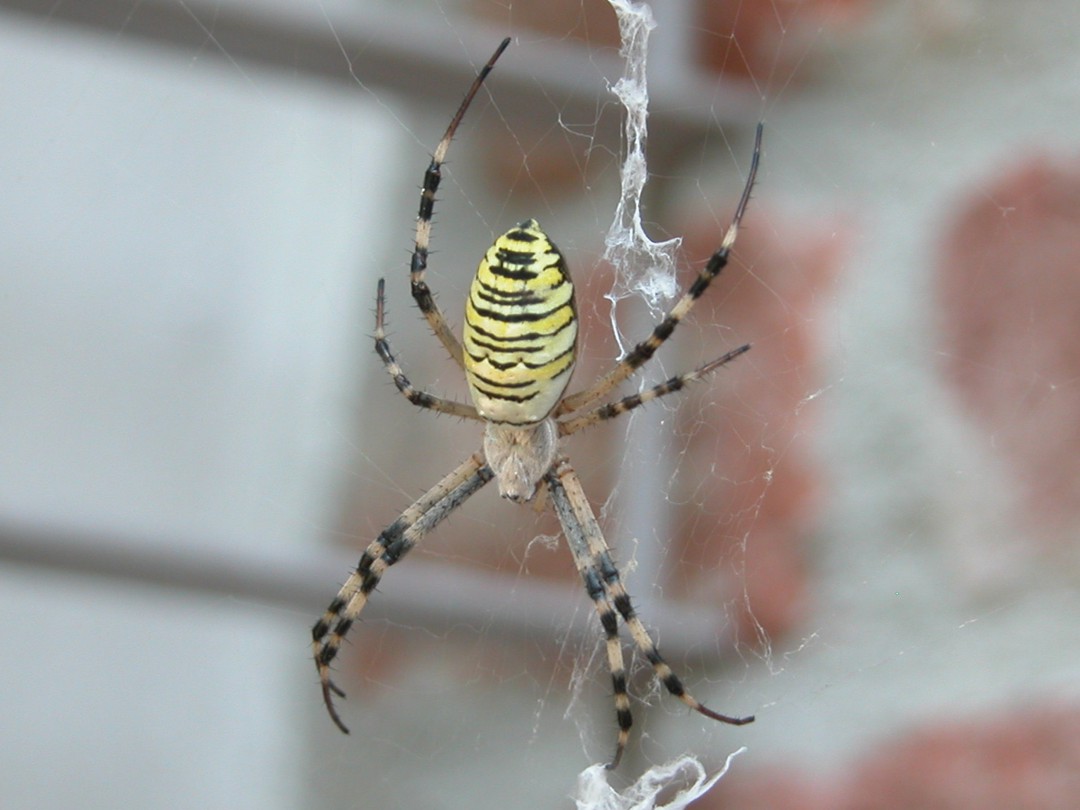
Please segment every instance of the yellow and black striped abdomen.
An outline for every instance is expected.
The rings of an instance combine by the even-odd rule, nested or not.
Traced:
[[[470,393],[479,413],[489,420],[514,424],[535,423],[545,418],[559,401],[571,376],[575,361],[577,326],[573,287],[562,256],[534,220],[526,220],[497,239],[481,261],[473,281],[467,303],[463,338],[465,367]]]

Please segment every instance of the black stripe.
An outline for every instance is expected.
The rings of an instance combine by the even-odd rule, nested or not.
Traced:
[[[576,346],[571,344],[567,349],[548,360],[541,363],[529,363],[523,360],[522,363],[525,367],[532,370],[536,370],[548,367],[553,365],[566,356],[574,353]]]
[[[521,345],[510,348],[485,341],[477,339],[474,337],[470,340],[476,346],[500,353],[512,352],[519,353],[523,352],[528,353],[543,351],[545,347],[544,345],[532,345],[534,346]],[[478,363],[486,358],[482,356],[478,357],[469,353]]]
[[[570,348],[551,359],[537,363],[530,363],[523,359],[518,359],[505,363],[500,363],[496,361],[489,355],[476,356],[471,353],[468,355],[477,363],[486,362],[494,368],[501,371],[505,371],[516,367],[520,367],[529,371],[537,371],[546,369],[557,364],[560,360],[573,352],[574,346]],[[567,371],[569,367],[560,370],[552,376],[545,378],[549,380]],[[522,349],[514,349],[512,353],[518,353]],[[495,352],[505,353],[496,348]],[[616,407],[614,403],[606,407]],[[538,349],[530,349],[530,351],[537,351]]]
[[[537,393],[535,392],[526,396],[507,395],[482,389],[476,385],[477,390],[482,394],[493,399],[499,399],[512,402],[521,403],[526,402],[536,397]]]
[[[411,259],[411,273],[415,274],[425,272],[427,265],[427,261],[428,251],[424,248],[417,247],[415,249]]]
[[[432,295],[429,288],[425,282],[412,283],[412,294],[418,306],[423,313],[429,313],[435,310],[436,306]],[[422,272],[425,268],[414,263],[413,272]]]
[[[506,268],[499,264],[492,264],[488,263],[488,269],[494,275],[512,280],[527,281],[534,280],[538,274],[535,271],[525,268],[514,270]]]
[[[505,234],[504,238],[517,241],[528,242],[530,243],[538,240],[538,237],[534,234],[524,230],[519,229],[517,230],[513,230]]]
[[[485,331],[480,327],[470,321],[468,323],[469,327],[479,334],[496,341],[502,341],[511,342],[531,340],[535,341],[548,339],[558,334],[568,327],[576,323],[576,318],[569,318],[566,323],[561,326],[553,332],[545,333],[530,332],[526,334],[513,336],[497,336]]]
[[[552,316],[561,310],[569,307],[564,302],[550,309],[539,313],[524,311],[510,313],[478,307],[473,300],[473,309],[478,315],[505,323],[537,322]],[[573,319],[573,314],[571,309],[571,319]]]
[[[612,678],[614,690],[616,694],[626,694],[627,688],[626,676],[624,671],[612,672]]]
[[[496,369],[505,370],[519,365],[530,370],[538,370],[553,365],[567,355],[573,353],[576,347],[572,345],[570,347],[549,360],[537,363],[531,363],[523,359],[516,360],[508,363],[498,363],[490,357],[477,357],[470,354],[478,363],[485,360]],[[521,350],[520,347],[513,350],[516,352]]]
[[[654,337],[661,341],[665,341],[674,332],[679,320],[673,316],[669,316],[656,327],[654,331]]]
[[[329,666],[338,652],[338,648],[327,645],[322,648],[316,658],[318,664],[325,666]]]
[[[701,296],[710,285],[715,277],[715,273],[711,275],[706,272],[699,275],[692,284],[688,290],[688,294],[695,300]]]
[[[547,299],[528,290],[517,290],[506,292],[497,289],[480,281],[480,289],[473,292],[474,296],[489,303],[500,305],[513,305],[528,306],[534,304],[542,303]]]
[[[419,209],[418,218],[422,221],[430,221],[432,216],[436,193],[441,181],[441,165],[433,159],[425,172]]]
[[[673,674],[671,674],[663,680],[664,685],[673,696],[681,698],[685,693],[685,689],[678,677]]]
[[[533,251],[518,251],[499,248],[497,252],[498,264],[505,264],[514,265],[524,268],[530,268],[536,265],[538,254]]]
[[[484,376],[472,369],[471,377],[493,387],[508,389],[520,389],[529,387],[534,385],[537,381],[532,380],[524,382],[511,383],[505,382],[500,382]]]
[[[634,369],[638,368],[650,359],[658,348],[674,331],[679,322],[676,318],[669,316],[655,328],[653,333],[648,340],[637,345],[631,353],[625,358],[624,363]]]
[[[600,620],[605,632],[607,638],[616,638],[618,630],[616,613],[609,608],[604,608],[600,615]],[[603,590],[601,587],[599,599],[603,597]]]
[[[657,396],[664,396],[670,393],[676,392],[684,388],[685,384],[684,378],[678,377],[672,379],[656,387]]]
[[[600,602],[605,596],[605,591],[599,579],[591,568],[582,571],[581,573],[586,590],[590,597],[596,602]]]

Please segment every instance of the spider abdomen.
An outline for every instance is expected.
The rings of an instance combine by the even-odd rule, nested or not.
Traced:
[[[550,414],[565,390],[575,363],[577,324],[573,286],[561,254],[535,220],[526,220],[496,239],[479,264],[467,302],[463,336],[464,362],[470,394],[479,414],[490,421],[521,425],[539,422]]]

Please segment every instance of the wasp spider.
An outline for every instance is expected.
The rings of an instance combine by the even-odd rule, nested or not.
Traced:
[[[546,487],[588,594],[594,602],[605,635],[618,727],[615,753],[609,767],[616,767],[626,746],[632,721],[618,620],[621,616],[637,649],[647,658],[666,690],[702,715],[733,725],[749,724],[754,717],[731,717],[712,711],[692,696],[664,660],[632,605],[606,542],[578,478],[559,446],[560,439],[675,391],[717,369],[750,348],[744,345],[698,368],[641,392],[601,405],[595,404],[647,362],[672,332],[726,264],[753,186],[761,148],[761,125],[757,131],[749,175],[731,223],[717,251],[654,332],[588,389],[563,397],[574,366],[578,325],[572,284],[562,256],[534,219],[525,220],[498,238],[480,261],[466,304],[463,340],[459,342],[440,313],[425,279],[434,202],[449,145],[471,101],[509,42],[506,38],[480,71],[440,141],[424,176],[411,263],[411,293],[438,339],[466,374],[472,405],[436,397],[414,387],[392,354],[384,329],[384,281],[378,281],[374,347],[401,393],[416,406],[485,423],[482,452],[476,452],[411,505],[364,550],[357,567],[313,628],[313,649],[326,707],[340,730],[348,732],[333,703],[332,693],[345,696],[330,678],[330,667],[344,638],[388,568],[398,562],[418,541],[489,481],[495,479],[501,496],[519,504],[532,500],[541,483]]]

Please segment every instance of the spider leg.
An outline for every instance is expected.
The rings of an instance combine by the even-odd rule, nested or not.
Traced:
[[[551,493],[552,502],[585,587],[596,608],[606,639],[608,664],[612,679],[617,722],[619,728],[614,756],[606,767],[611,770],[617,767],[623,755],[633,721],[627,689],[627,679],[622,650],[618,632],[618,618],[600,573],[595,566],[586,534],[559,477],[552,470],[545,478]]]
[[[606,598],[619,614],[627,626],[636,646],[651,664],[657,676],[669,693],[681,700],[692,709],[712,719],[734,725],[741,725],[753,722],[754,716],[734,717],[717,713],[707,707],[691,695],[660,654],[655,643],[634,610],[617,568],[611,558],[610,551],[579,481],[568,460],[564,457],[555,462],[546,479],[561,522],[565,513],[573,518],[568,535],[580,532],[584,539],[590,559],[588,565],[590,571],[600,576],[606,594]]]
[[[331,692],[344,698],[344,692],[330,679],[330,667],[345,636],[365,606],[369,596],[379,583],[387,568],[399,561],[419,540],[494,476],[480,453],[471,456],[409,507],[365,549],[356,568],[312,630],[313,655],[320,679],[324,701],[331,718],[341,731],[349,733],[334,706]]]
[[[425,173],[421,192],[411,264],[411,288],[414,299],[435,334],[457,364],[464,370],[462,346],[444,319],[424,278],[428,258],[435,197],[442,178],[441,169],[455,132],[479,89],[510,41],[508,36],[500,44],[479,73],[467,93],[434,152],[430,163]]]
[[[419,407],[464,418],[482,420],[476,409],[471,405],[438,397],[414,388],[391,352],[385,332],[384,309],[384,280],[380,278],[377,288],[376,311],[375,348],[385,367],[400,392],[413,404]]]
[[[730,252],[736,240],[741,222],[745,212],[756,177],[761,151],[763,125],[759,123],[756,132],[753,153],[747,179],[734,215],[717,251],[712,255],[705,266],[680,299],[645,341],[637,344],[631,352],[589,388],[566,397],[555,410],[555,417],[576,411],[588,406],[604,396],[648,361],[668,338],[715,278],[728,263]]]
[[[690,372],[676,376],[645,391],[602,405],[573,418],[559,422],[559,436],[567,436],[587,428],[600,421],[616,418],[620,415],[651,401],[682,389],[689,383],[700,379],[749,350],[751,345],[747,344],[733,350]]]

